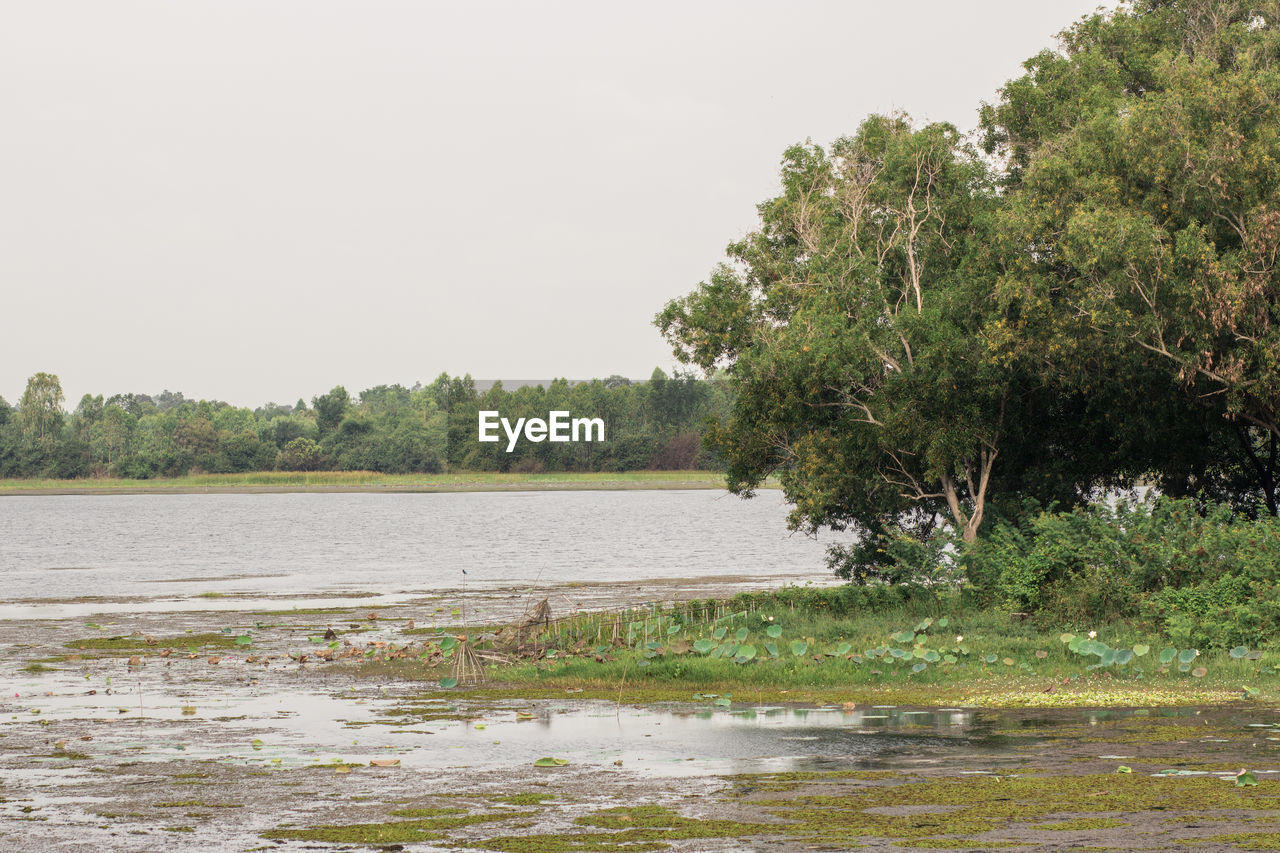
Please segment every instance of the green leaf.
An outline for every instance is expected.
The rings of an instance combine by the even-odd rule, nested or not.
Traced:
[[[458,646],[458,642],[455,637],[449,636],[451,637],[445,637],[440,643],[440,647],[442,651],[449,651]]]
[[[714,649],[714,644],[710,639],[702,638],[694,642],[693,647],[694,650],[701,654],[706,654]]]
[[[569,765],[569,760],[552,757],[543,757],[538,759],[534,762],[534,766],[539,767],[557,767]]]
[[[1249,649],[1244,646],[1239,646],[1232,648],[1229,652],[1229,656],[1234,659],[1241,659],[1248,655]]]
[[[773,657],[778,657],[779,653],[777,645],[770,641],[766,641],[763,645],[768,654]]]
[[[784,632],[780,625],[770,625],[766,630],[766,634],[771,638],[776,639]]]
[[[754,646],[749,644],[740,646],[734,659],[736,663],[743,664],[755,658],[757,650]]]
[[[802,656],[808,651],[808,644],[803,640],[794,640],[790,645],[790,649],[793,655],[797,657]]]
[[[919,662],[912,666],[912,670],[914,673],[918,673],[928,668],[928,664],[924,662]]]
[[[852,645],[847,642],[841,642],[836,648],[836,654],[841,656],[846,655],[851,651]]]
[[[728,698],[722,698],[715,700],[714,705],[722,707],[729,707],[731,704],[731,700]]]
[[[750,633],[746,627],[740,627],[736,633],[735,637],[738,643],[746,642],[745,641]]]
[[[1066,644],[1070,643],[1074,638],[1075,640],[1075,635],[1068,633],[1062,633],[1059,638],[1062,644]]]
[[[1184,649],[1178,655],[1179,664],[1188,664],[1195,660],[1195,659],[1199,654],[1198,650],[1190,649]]]
[[[1131,767],[1124,765],[1120,765],[1117,769],[1117,773],[1127,774],[1131,774],[1133,772]]]
[[[236,637],[234,641],[237,646],[249,646],[252,642],[251,637],[247,635],[241,635]]]
[[[937,662],[941,660],[941,656],[937,651],[931,650],[927,650],[923,656],[923,660],[927,662]]]
[[[1115,656],[1115,663],[1122,666],[1128,664],[1132,659],[1134,655],[1133,651],[1129,649],[1125,649],[1117,652]]]
[[[727,626],[719,626],[713,631],[713,635],[714,639],[719,640],[723,640],[727,632]]]
[[[264,742],[260,739],[253,739],[251,743],[252,750],[259,751],[264,747]]]
[[[682,628],[682,626],[678,624],[674,624],[669,626],[667,630],[667,635],[671,636],[679,632]]]
[[[920,633],[926,631],[933,623],[933,618],[926,618],[915,626],[914,631],[916,633]]]
[[[1158,659],[1159,663],[1164,666],[1167,666],[1172,663],[1177,654],[1176,649],[1170,648],[1166,648],[1160,652]]]
[[[1255,775],[1251,772],[1245,770],[1236,776],[1235,785],[1238,787],[1248,787],[1257,786],[1258,782]]]
[[[891,639],[898,643],[905,644],[913,644],[915,641],[915,633],[911,631],[902,631],[891,635]]]
[[[944,616],[938,619],[936,623],[939,628],[946,628],[949,623],[949,618]]]
[[[447,689],[451,689],[457,686],[458,682],[458,679],[454,677],[445,677],[440,679],[439,684],[441,688]]]
[[[1150,651],[1150,647],[1148,645],[1139,643],[1134,645],[1132,648],[1132,652],[1134,656],[1141,657],[1146,655]]]

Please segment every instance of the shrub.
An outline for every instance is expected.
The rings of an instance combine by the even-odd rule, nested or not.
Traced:
[[[1044,620],[1070,624],[1097,624],[1111,619],[1140,617],[1181,644],[1210,647],[1258,644],[1280,629],[1280,521],[1271,517],[1255,521],[1233,515],[1227,506],[1200,507],[1194,501],[1163,498],[1151,501],[1100,503],[1063,513],[1048,511],[1025,514],[1018,524],[1002,521],[966,550],[962,562],[967,577],[983,601],[1013,611],[1029,611]]]

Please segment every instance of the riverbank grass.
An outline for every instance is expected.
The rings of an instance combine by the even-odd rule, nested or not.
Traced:
[[[743,595],[729,602],[702,601],[610,613],[578,614],[523,631],[517,639],[504,629],[482,644],[512,662],[487,666],[485,683],[468,691],[478,698],[544,698],[569,695],[629,702],[694,701],[714,706],[754,702],[834,703],[852,701],[928,705],[965,703],[1012,707],[1035,706],[1193,705],[1280,699],[1280,653],[1273,649],[1185,649],[1137,624],[1119,623],[1097,626],[1047,627],[994,610],[964,610],[957,599],[932,601],[929,606],[848,606],[858,596],[841,587]],[[370,663],[367,675],[414,678],[416,660]],[[463,690],[433,670],[416,670],[420,679],[444,678],[446,689]]]
[[[55,494],[79,494],[313,491],[461,492],[470,491],[678,489],[724,489],[724,473],[713,471],[562,472],[535,474],[460,471],[443,474],[386,474],[364,471],[327,471],[323,472],[255,472],[236,474],[200,474],[173,478],[135,479],[112,478],[52,479],[0,479],[0,495]]]

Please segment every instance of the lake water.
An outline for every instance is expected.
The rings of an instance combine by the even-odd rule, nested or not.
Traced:
[[[188,599],[201,593],[339,596],[344,593],[410,594],[466,586],[475,588],[726,575],[822,582],[831,577],[823,562],[825,543],[786,531],[787,506],[778,491],[766,491],[749,501],[714,490],[400,494],[270,494],[45,496],[0,498],[0,581],[6,603],[49,601],[90,596],[152,600]]]

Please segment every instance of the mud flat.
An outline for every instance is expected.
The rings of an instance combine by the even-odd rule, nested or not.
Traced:
[[[699,694],[644,704],[634,684],[622,683],[613,700],[586,699],[572,688],[530,699],[515,689],[440,687],[438,670],[407,678],[424,643],[462,616],[491,625],[519,616],[536,593],[567,610],[729,594],[746,581],[681,581],[500,590],[413,597],[386,606],[305,600],[214,611],[103,610],[0,622],[0,848],[55,850],[477,849],[502,851],[932,849],[1274,849],[1280,839],[1280,709],[1258,701],[1205,707],[1014,710],[982,706],[888,706],[859,688],[812,703],[784,694],[768,702]],[[1237,786],[1241,768],[1249,768],[1257,785]]]

